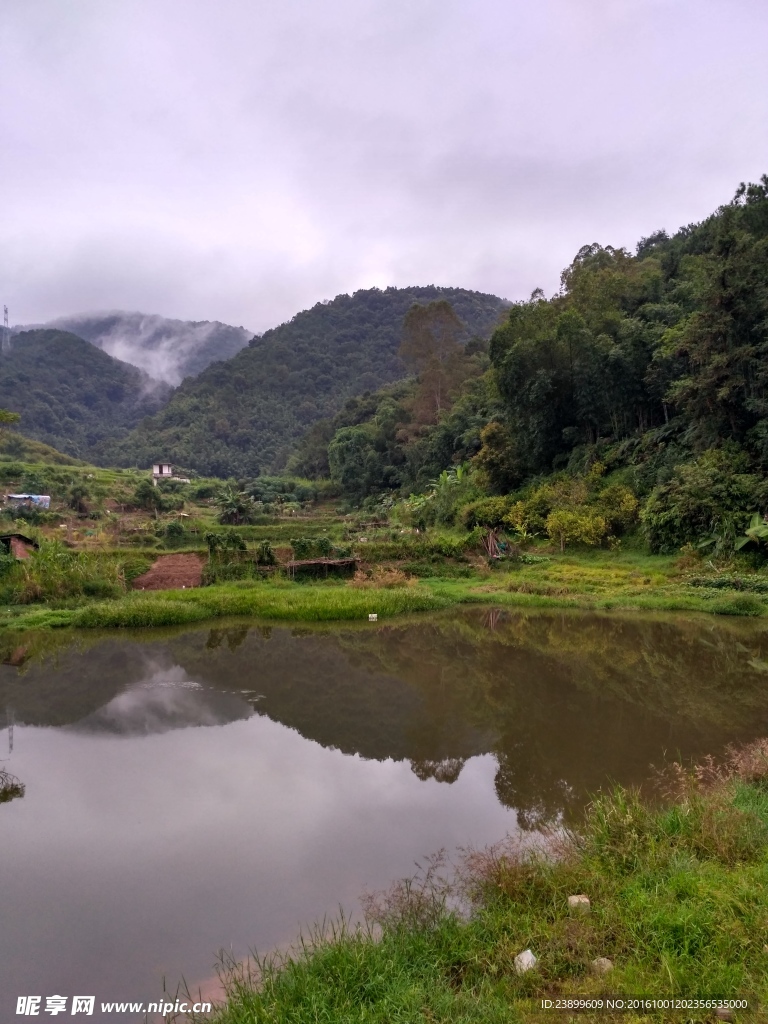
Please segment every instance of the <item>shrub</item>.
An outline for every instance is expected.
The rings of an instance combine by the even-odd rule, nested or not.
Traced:
[[[6,482],[20,479],[24,471],[24,467],[22,463],[14,462],[8,462],[6,463],[0,463],[0,481]]]
[[[371,571],[357,570],[348,585],[359,588],[389,589],[417,584],[417,579],[394,567],[376,566]]]
[[[116,597],[125,591],[125,578],[119,561],[96,553],[70,551],[58,541],[42,542],[39,549],[31,554],[29,558],[17,561],[15,566],[7,573],[4,580],[10,600],[14,603],[23,604],[46,600],[58,600],[85,596]]]
[[[270,540],[262,540],[258,546],[257,551],[257,556],[256,560],[258,565],[272,565],[276,564],[276,559]]]
[[[150,480],[145,478],[137,486],[132,497],[131,502],[135,507],[154,512],[173,511],[183,508],[183,499],[177,496],[163,494],[162,490],[154,485]]]
[[[314,548],[314,538],[300,538],[292,539],[290,543],[293,550],[294,559],[298,561],[310,559]]]
[[[591,546],[598,546],[605,538],[608,532],[608,525],[604,516],[587,509],[577,512],[560,509],[550,513],[546,521],[546,527],[548,536],[560,543],[560,551],[564,550],[566,544],[572,542],[581,543]]]
[[[737,594],[732,597],[713,603],[711,609],[715,614],[756,617],[762,615],[765,610],[765,606],[754,594]]]
[[[322,536],[316,539],[315,544],[316,549],[321,557],[329,558],[332,553],[333,549],[332,543],[327,536]]]
[[[571,512],[582,510],[590,499],[590,492],[586,478],[559,474],[533,490],[525,497],[510,505],[504,522],[517,533],[526,536],[546,530],[548,517],[553,512],[564,510]],[[609,518],[601,507],[599,512]],[[590,477],[589,483],[595,483]]]
[[[460,516],[462,524],[470,531],[478,526],[492,528],[499,528],[503,525],[510,508],[510,502],[509,497],[486,497],[470,503],[461,509]]]
[[[182,540],[185,532],[182,524],[175,520],[168,523],[164,528],[164,535],[169,542],[177,542]]]
[[[190,494],[193,499],[198,501],[213,498],[217,492],[218,486],[212,483],[201,483],[192,487]]]
[[[303,537],[290,540],[295,560],[300,561],[315,558],[329,558],[335,555],[339,557],[348,557],[348,549],[335,548],[330,539],[326,536],[318,537]]]
[[[218,559],[222,561],[231,561],[247,550],[244,539],[234,531],[227,531],[221,533],[209,532],[204,535],[204,539],[208,547],[210,560]]]
[[[716,589],[729,589],[757,593],[768,593],[768,579],[764,576],[742,576],[730,573],[722,573],[715,576],[693,576],[687,582],[689,586]]]
[[[598,512],[604,516],[610,528],[613,533],[620,533],[630,528],[637,521],[639,505],[637,498],[631,489],[624,485],[616,483],[608,486],[598,495],[594,503]]]
[[[749,523],[750,512],[742,511],[764,507],[768,494],[768,483],[757,475],[746,473],[746,461],[740,450],[730,447],[705,451],[696,461],[678,466],[671,480],[653,490],[641,513],[641,520],[646,538],[653,552],[671,553],[687,543],[701,540],[727,521],[729,533],[742,533]]]
[[[121,558],[122,573],[126,583],[130,583],[136,578],[144,574],[151,568],[152,562],[149,558],[145,558],[140,556],[129,556]]]

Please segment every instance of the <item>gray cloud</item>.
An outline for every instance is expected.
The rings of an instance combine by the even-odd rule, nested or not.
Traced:
[[[701,218],[730,196],[737,183],[768,171],[768,8],[759,0],[481,0],[327,0],[321,5],[289,0],[277,5],[236,0],[141,0],[119,5],[87,0],[65,6],[53,0],[5,0],[0,13],[4,65],[0,83],[2,234],[0,293],[16,322],[36,322],[89,309],[137,309],[190,320],[219,320],[261,331],[322,298],[372,285],[432,283],[472,287],[519,299],[541,284],[549,293],[579,246],[592,241],[631,246],[643,235]]]

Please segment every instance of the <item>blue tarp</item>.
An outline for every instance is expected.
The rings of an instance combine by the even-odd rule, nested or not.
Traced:
[[[27,502],[46,509],[50,507],[50,495],[22,494],[9,494],[5,496],[8,501]]]

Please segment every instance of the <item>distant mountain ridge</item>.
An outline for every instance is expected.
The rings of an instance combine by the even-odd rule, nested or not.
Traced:
[[[215,321],[192,322],[166,318],[159,315],[135,312],[111,311],[61,317],[44,324],[13,328],[15,332],[42,328],[71,332],[115,358],[137,367],[155,379],[177,386],[186,376],[196,376],[213,362],[229,359],[248,344],[254,332]]]
[[[159,410],[167,401],[172,390],[168,384],[154,380],[140,369],[116,359],[74,334],[55,329],[38,329],[13,334],[9,351],[0,352],[0,407],[19,413],[21,417],[18,428],[23,435],[50,446],[67,455],[95,462],[103,460],[103,443],[119,439],[145,417]]]
[[[296,442],[313,422],[336,414],[347,399],[407,376],[398,354],[404,316],[413,304],[447,299],[466,327],[466,341],[473,336],[488,338],[509,304],[497,296],[457,288],[421,287],[359,290],[352,295],[344,294],[299,313],[290,320],[256,338],[226,362],[215,362],[194,378],[185,379],[165,407],[126,436],[105,448],[105,458],[121,466],[147,465],[161,457],[206,475],[251,477],[283,467]]]

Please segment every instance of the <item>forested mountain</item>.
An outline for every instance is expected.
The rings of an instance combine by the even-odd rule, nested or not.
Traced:
[[[575,533],[588,537],[590,521],[601,536],[613,513],[599,508],[604,480],[613,482],[612,500],[623,502],[626,522],[638,510],[646,537],[653,550],[671,550],[688,541],[732,542],[754,512],[768,509],[768,178],[739,187],[734,198],[701,223],[684,227],[672,236],[661,230],[640,241],[634,253],[597,244],[584,246],[563,273],[560,291],[548,300],[537,290],[527,302],[514,303],[490,340],[488,369],[466,360],[461,378],[454,379],[451,400],[433,419],[419,415],[418,393],[426,384],[422,373],[412,383],[349,402],[334,420],[316,424],[303,439],[291,465],[297,471],[331,475],[344,492],[357,499],[390,487],[421,490],[442,471],[470,459],[474,491],[509,496],[488,514],[524,530],[542,530],[550,512],[560,509]]]
[[[0,354],[0,406],[21,415],[18,429],[26,436],[47,444],[70,456],[96,461],[100,458],[105,441],[123,436],[144,417],[156,411],[166,402],[171,389],[168,385],[154,380],[142,371],[116,359],[73,334],[59,330],[39,329],[12,335],[10,350]]]
[[[298,438],[316,420],[336,414],[347,399],[404,377],[408,371],[398,355],[404,317],[413,304],[447,299],[462,322],[464,343],[476,336],[489,337],[506,305],[499,297],[465,290],[433,287],[363,290],[317,305],[254,340],[230,360],[211,365],[196,378],[184,381],[165,408],[107,451],[107,457],[118,465],[143,465],[161,457],[206,474],[224,476],[251,476],[283,467]]]
[[[73,333],[118,359],[142,369],[153,378],[177,385],[184,377],[197,375],[213,362],[229,359],[247,345],[253,334],[242,327],[234,327],[215,321],[190,322],[133,312],[114,311],[107,313],[85,314],[60,318],[40,326]]]

